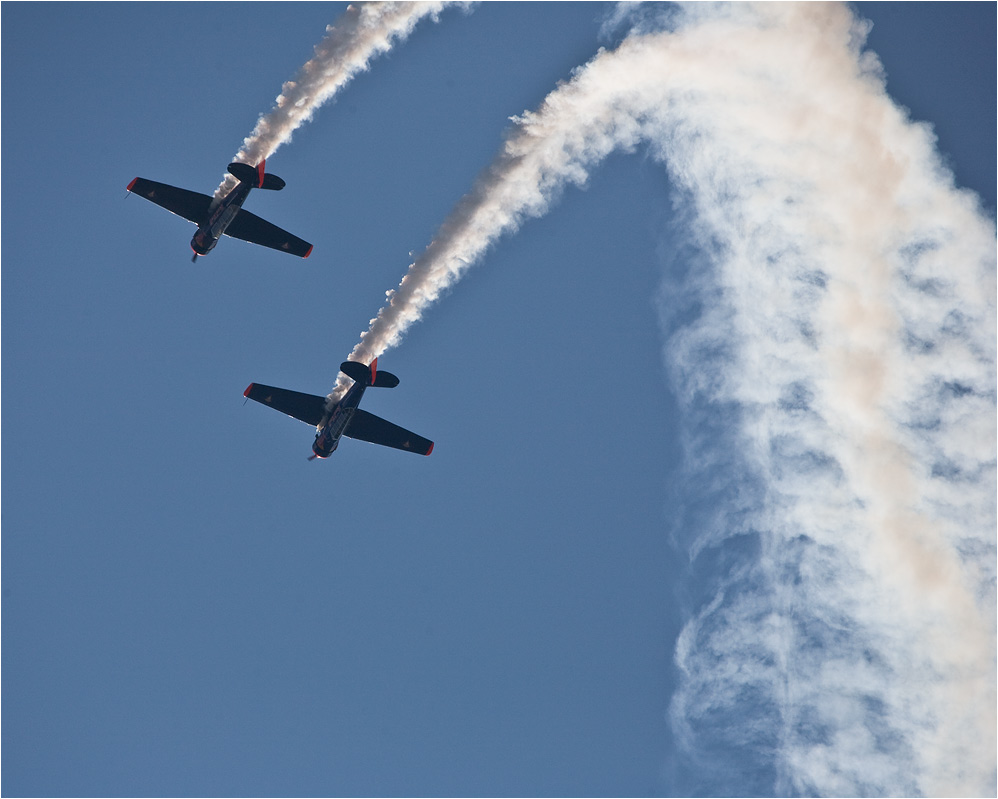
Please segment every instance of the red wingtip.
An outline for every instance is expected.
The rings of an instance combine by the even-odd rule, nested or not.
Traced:
[[[138,179],[138,177],[136,177],[129,183],[126,189],[126,191],[127,191],[131,192],[134,186]]]
[[[265,159],[260,161],[257,167],[258,173],[258,187],[262,187],[264,182],[265,174]]]
[[[371,372],[371,386],[375,383],[376,378],[377,366],[377,357],[372,362],[370,366]]]
[[[308,250],[307,251],[302,257],[304,258],[308,258],[311,253],[313,249],[313,245],[310,245]]]
[[[249,394],[255,383],[251,383],[246,389],[244,392],[244,397],[248,397]]]
[[[431,443],[425,455],[428,456],[433,452],[434,445],[435,444]]]

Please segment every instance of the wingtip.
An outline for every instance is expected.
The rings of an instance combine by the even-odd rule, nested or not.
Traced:
[[[132,191],[134,186],[138,179],[138,177],[136,177],[130,182],[126,188],[126,191],[130,192]]]
[[[244,397],[248,397],[250,392],[254,386],[255,384],[256,383],[252,383],[245,389],[244,393]]]
[[[308,249],[304,255],[303,254],[302,258],[308,258],[310,254],[311,254],[313,249],[313,245],[310,245]]]
[[[429,456],[433,451],[434,447],[434,443],[431,442],[429,447],[425,454],[425,456]]]

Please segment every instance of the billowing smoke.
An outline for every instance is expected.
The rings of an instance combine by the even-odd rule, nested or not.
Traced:
[[[233,160],[254,165],[267,158],[289,139],[296,129],[310,120],[315,111],[330,99],[358,73],[366,70],[371,60],[407,38],[421,19],[429,16],[435,20],[442,9],[451,3],[444,0],[421,2],[377,2],[352,4],[335,24],[328,26],[326,35],[315,48],[315,57],[304,64],[293,79],[285,83],[273,109],[259,119],[256,126]],[[215,193],[215,199],[223,197],[235,187],[236,179],[227,174]]]
[[[975,795],[993,792],[995,777],[995,304],[995,231],[971,194],[955,190],[927,126],[912,124],[886,95],[878,62],[860,49],[866,30],[841,6],[753,8],[746,19],[695,20],[681,33],[686,54],[716,59],[709,72],[684,71],[683,92],[671,96],[663,137],[654,144],[683,198],[698,271],[674,282],[705,310],[692,325],[673,322],[676,298],[662,294],[668,361],[688,416],[689,517],[674,533],[693,556],[690,575],[701,601],[684,629],[675,654],[683,679],[672,706],[673,726],[688,755],[690,771],[746,784],[760,762],[770,766],[770,790],[795,794]]]
[[[398,342],[409,326],[502,235],[544,212],[567,184],[584,184],[589,170],[612,151],[644,147],[668,172],[676,197],[675,235],[686,236],[683,251],[668,257],[661,304],[666,363],[685,414],[684,515],[672,535],[689,557],[688,617],[674,653],[681,678],[670,712],[680,754],[675,771],[698,793],[993,795],[995,780],[995,384],[995,229],[972,194],[957,189],[936,151],[931,128],[914,122],[888,98],[878,60],[863,48],[867,27],[844,6],[819,4],[694,5],[670,16],[667,31],[635,30],[615,51],[603,51],[516,123],[496,161],[440,228],[350,356],[367,362]]]

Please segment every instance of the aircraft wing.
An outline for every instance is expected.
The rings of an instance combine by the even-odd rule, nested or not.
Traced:
[[[240,210],[225,230],[225,235],[306,258],[312,250],[311,244],[259,217],[245,210]]]
[[[135,193],[176,214],[196,224],[201,224],[206,219],[212,198],[199,193],[142,178],[136,178],[127,186],[128,191]]]
[[[316,426],[320,424],[325,413],[326,397],[307,394],[289,390],[253,383],[244,391],[244,396],[278,410],[292,417],[311,425]]]
[[[434,446],[433,442],[372,414],[358,408],[353,415],[343,434],[348,437],[423,455],[430,455]]]

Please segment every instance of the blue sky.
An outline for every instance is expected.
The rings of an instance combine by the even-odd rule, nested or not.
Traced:
[[[252,194],[246,207],[316,245],[305,262],[230,239],[194,266],[188,245],[194,226],[124,192],[135,175],[210,193],[240,144],[345,4],[3,4],[3,333],[5,445],[3,479],[3,794],[14,795],[672,795],[704,792],[704,782],[676,746],[667,713],[677,678],[673,655],[681,626],[702,600],[672,528],[686,514],[680,470],[683,417],[663,363],[659,301],[674,198],[665,171],[642,152],[612,155],[581,189],[569,188],[550,213],[500,241],[380,363],[402,379],[395,391],[368,392],[363,406],[436,441],[429,459],[346,440],[329,461],[309,463],[311,429],[241,398],[251,381],[322,394],[390,290],[499,148],[510,117],[529,109],[621,32],[600,35],[611,6],[595,3],[484,3],[469,13],[450,8],[361,75],[267,162],[288,188]],[[993,218],[995,203],[995,5],[862,4],[893,98],[933,126],[960,185],[976,190]]]

